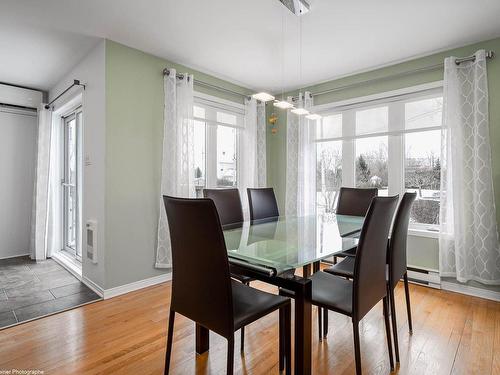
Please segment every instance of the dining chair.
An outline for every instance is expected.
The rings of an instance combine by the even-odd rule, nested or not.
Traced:
[[[339,195],[336,213],[338,215],[365,216],[371,203],[372,199],[378,195],[378,188],[357,188],[341,187],[339,191]],[[334,263],[336,263],[336,256],[345,257],[354,256],[356,252],[356,247],[340,253],[334,257]]]
[[[242,227],[244,219],[239,190],[235,188],[230,188],[226,189],[203,189],[203,197],[213,200],[223,229],[232,229]],[[248,276],[238,273],[230,263],[230,271],[231,277],[249,286],[254,279]],[[245,328],[244,325],[241,329],[240,342],[240,350],[244,351],[244,346]]]
[[[235,188],[230,188],[228,189],[203,189],[203,193],[204,197],[213,200],[218,213],[222,228],[225,229],[233,229],[242,227],[244,219],[239,190]],[[247,285],[254,280],[253,278],[236,273],[233,269],[230,264],[231,276]]]
[[[398,201],[398,196],[392,197],[377,197],[373,199],[366,216],[360,235],[352,280],[348,280],[344,278],[321,271],[315,273],[309,278],[312,282],[312,304],[327,310],[333,311],[351,317],[353,327],[356,374],[361,375],[361,358],[359,332],[359,323],[372,308],[382,300],[385,329],[391,370],[394,368],[388,309],[388,294],[386,276],[387,240],[393,215]],[[293,292],[280,288],[280,295],[293,297]]]
[[[372,199],[378,195],[378,188],[357,188],[341,187],[339,191],[339,195],[336,213],[340,215],[361,216],[365,216],[371,203]]]
[[[203,194],[204,198],[208,198],[213,200],[217,210],[221,224],[224,229],[229,229],[232,227],[240,227],[244,220],[239,190],[236,188],[228,188],[226,189],[203,189]]]
[[[396,312],[395,305],[394,290],[398,282],[403,277],[405,292],[409,332],[412,333],[412,324],[410,298],[407,271],[407,243],[408,229],[412,204],[416,198],[416,193],[405,193],[396,212],[388,245],[387,263],[388,267],[388,277],[387,284],[391,313],[392,326],[396,358],[396,362],[399,362],[399,352],[397,330]],[[348,278],[354,278],[355,257],[347,257],[339,263],[323,271],[331,274]],[[325,326],[324,331],[329,329]]]
[[[275,195],[273,188],[247,188],[248,199],[249,203],[250,219],[251,221],[267,219],[273,220],[279,216],[279,211]]]
[[[228,340],[227,363],[227,374],[233,374],[234,360],[234,332],[274,311],[279,310],[279,334],[280,372],[286,367],[286,373],[291,374],[290,346],[291,342],[290,320],[291,310],[290,299],[258,290],[231,279],[227,252],[219,217],[214,202],[209,199],[187,199],[164,196],[164,203],[168,219],[172,252],[172,287],[164,373],[168,375],[172,348],[175,313],[179,313],[194,321],[199,325],[224,337]]]

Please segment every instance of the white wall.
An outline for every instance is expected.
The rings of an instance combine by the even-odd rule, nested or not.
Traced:
[[[34,185],[37,120],[36,111],[19,110],[0,107],[0,258],[5,258],[29,254],[31,227],[32,201]]]
[[[86,85],[83,97],[83,169],[83,190],[82,209],[83,227],[88,219],[98,220],[98,264],[93,264],[86,256],[86,250],[84,245],[82,257],[82,269],[83,277],[88,279],[99,287],[104,288],[105,272],[104,264],[105,222],[105,131],[106,122],[105,81],[105,40],[102,40],[93,48],[85,58],[59,81],[49,92],[50,100],[58,95],[70,85],[76,78]],[[84,229],[82,243],[86,244],[86,233]],[[70,91],[68,98],[72,97]],[[65,98],[60,99],[64,103]]]

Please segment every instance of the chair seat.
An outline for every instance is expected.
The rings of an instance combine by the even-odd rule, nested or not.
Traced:
[[[350,316],[352,315],[352,301],[353,285],[352,281],[332,275],[331,275],[321,271],[313,274],[310,278],[312,282],[312,303],[317,306],[324,307],[330,310]]]
[[[259,290],[245,285],[236,281],[232,280],[233,311],[234,313],[234,327],[235,331],[284,306],[290,303],[290,299],[265,292]]]
[[[330,274],[344,277],[353,278],[354,273],[355,257],[351,257],[349,256],[345,258],[340,262],[328,268],[324,269],[324,272],[326,272]]]
[[[312,303],[317,306],[329,308],[327,309],[350,316],[352,315],[352,281],[347,280],[321,271],[313,274],[310,278],[312,281]],[[279,295],[294,298],[295,294],[294,292],[280,287]]]
[[[240,274],[236,271],[234,267],[231,264],[229,265],[230,269],[230,275],[232,278],[237,280],[245,284],[247,284],[250,282],[255,280],[254,278]]]
[[[335,255],[335,256],[342,257],[355,257],[356,255],[357,247],[354,247],[348,250],[347,250]]]
[[[251,277],[238,274],[231,273],[230,275],[231,277],[232,278],[238,281],[239,281],[244,284],[247,284],[253,281],[255,281],[255,279],[251,278]]]

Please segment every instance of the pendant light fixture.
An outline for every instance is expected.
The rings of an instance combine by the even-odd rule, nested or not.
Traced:
[[[284,99],[284,85],[285,75],[284,71],[285,55],[285,31],[286,27],[285,24],[286,20],[284,10],[282,10],[282,16],[281,49],[281,84],[282,88],[281,93],[281,100],[276,100],[273,105],[278,108],[286,110],[287,109],[293,108],[293,104],[289,102]]]
[[[309,114],[305,116],[307,119],[312,120],[318,120],[322,118],[322,116],[318,114]]]
[[[299,79],[299,83],[303,82],[302,81],[302,17],[300,17],[299,20],[299,46],[298,51]],[[299,94],[298,99],[299,107],[297,108],[292,109],[291,112],[297,115],[309,115],[309,111],[308,110],[304,108],[305,104],[305,99],[302,95],[302,94],[299,88]]]
[[[273,100],[275,100],[275,97],[272,95],[265,92],[262,92],[254,94],[253,93],[252,97],[257,100],[259,100],[263,102],[267,102]]]
[[[272,104],[276,107],[282,109],[289,109],[294,107],[292,103],[291,103],[287,101],[283,100],[281,101],[277,101],[274,103]]]
[[[283,8],[282,15],[281,65],[281,84],[282,88],[281,93],[281,100],[276,99],[273,95],[263,92],[253,94],[252,97],[263,102],[274,101],[273,106],[285,110],[290,109],[292,113],[301,116],[305,115],[308,120],[318,120],[322,118],[319,114],[310,113],[310,111],[305,108],[305,99],[299,89],[299,95],[298,100],[299,104],[297,108],[292,102],[286,100],[284,91],[285,83],[285,44],[286,22],[285,8]],[[299,77],[299,82],[302,82],[302,17],[299,17],[299,42],[298,55]],[[307,5],[307,10],[309,10],[309,5],[303,0],[293,0]],[[303,15],[305,12],[300,11],[298,15]]]

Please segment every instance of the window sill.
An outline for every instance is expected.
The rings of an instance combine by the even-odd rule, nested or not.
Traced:
[[[413,236],[431,238],[439,239],[439,231],[430,230],[426,229],[418,228],[410,228],[408,231],[408,235]]]

